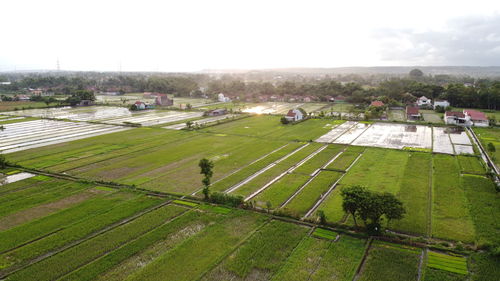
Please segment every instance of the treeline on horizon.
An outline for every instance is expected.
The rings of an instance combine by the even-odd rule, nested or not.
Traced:
[[[413,101],[422,95],[432,99],[446,99],[455,107],[469,107],[496,110],[500,109],[500,80],[492,78],[477,79],[466,76],[436,75],[425,75],[420,71],[413,71],[408,75],[395,77],[388,75],[361,75],[357,74],[330,76],[326,75],[316,77],[296,75],[252,76],[252,74],[224,74],[218,75],[196,74],[151,74],[129,73],[125,74],[115,73],[74,73],[62,75],[48,74],[23,74],[0,77],[0,81],[11,80],[11,85],[0,85],[0,93],[19,93],[28,88],[41,88],[60,94],[69,94],[74,90],[110,91],[123,93],[142,92],[157,92],[173,94],[180,96],[203,97],[201,96],[215,97],[217,93],[222,93],[235,99],[258,102],[260,96],[273,96],[277,97],[292,96],[307,96],[319,101],[327,101],[331,97],[344,96],[347,102],[358,103],[368,103],[375,99],[381,99],[392,104],[404,104]]]

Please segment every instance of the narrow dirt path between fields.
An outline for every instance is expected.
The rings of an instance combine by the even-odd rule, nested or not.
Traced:
[[[419,262],[418,270],[417,281],[420,281],[422,277],[422,270],[423,264],[426,254],[427,249],[422,249]]]

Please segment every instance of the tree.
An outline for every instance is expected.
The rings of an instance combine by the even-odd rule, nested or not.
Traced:
[[[0,154],[0,167],[1,169],[5,169],[8,163],[3,154]]]
[[[380,193],[372,192],[361,186],[352,186],[342,189],[341,194],[343,198],[342,206],[344,211],[352,215],[357,226],[356,217],[361,218],[370,233],[379,233],[381,228],[381,221],[384,215],[388,220],[388,222],[394,219],[402,219],[405,213],[403,203],[392,194],[388,193]]]
[[[188,129],[192,129],[193,123],[193,121],[188,121],[186,122],[186,126]]]
[[[366,197],[369,195],[368,191],[363,187],[354,185],[356,186],[345,187],[341,191],[341,195],[343,199],[342,207],[345,212],[351,214],[354,220],[356,227],[357,225],[356,216],[358,211],[361,209],[361,206]]]
[[[280,120],[282,124],[288,124],[289,122],[287,118],[283,117],[280,119]]]
[[[379,195],[381,199],[383,206],[383,212],[385,216],[388,220],[388,224],[391,220],[395,219],[397,220],[402,219],[406,211],[403,206],[403,203],[392,194],[387,192],[380,195]]]
[[[326,216],[323,210],[318,210],[317,215],[318,218],[321,225],[322,223],[322,225],[326,224]]]
[[[419,69],[414,69],[410,71],[409,74],[410,77],[415,78],[421,77],[423,76],[423,72]]]
[[[266,204],[267,212],[269,213],[272,206],[271,202],[269,201],[267,201]]]
[[[487,147],[488,151],[493,152],[497,151],[496,150],[496,148],[494,144],[490,142],[487,144]]]
[[[201,168],[200,174],[204,175],[202,182],[204,186],[203,191],[202,191],[204,195],[204,199],[207,200],[209,199],[209,189],[211,177],[213,176],[213,171],[214,163],[211,161],[205,158],[204,158],[200,160],[199,164],[200,170]]]

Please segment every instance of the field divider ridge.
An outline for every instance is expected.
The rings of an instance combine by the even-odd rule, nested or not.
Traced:
[[[328,147],[325,143],[325,145],[321,147],[317,150],[306,157],[297,163],[295,164],[284,172],[273,179],[266,184],[262,187],[250,195],[246,198],[245,197],[245,202],[251,199],[266,189],[271,185],[283,177],[287,174],[291,173],[296,169],[315,156]]]
[[[296,149],[290,153],[281,158],[265,167],[254,174],[248,177],[244,180],[235,185],[234,185],[225,191],[226,193],[230,193],[234,191],[245,184],[249,182],[261,174],[272,168],[278,164],[291,156],[306,147],[310,145],[310,143],[307,143],[302,146]]]

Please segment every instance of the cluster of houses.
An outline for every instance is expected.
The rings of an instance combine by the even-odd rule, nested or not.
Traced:
[[[467,109],[460,112],[445,111],[444,120],[446,124],[462,126],[470,126],[485,127],[489,126],[489,122],[487,116],[482,112],[475,110]]]
[[[173,106],[173,99],[170,98],[166,95],[168,94],[149,92],[144,92],[143,94],[143,98],[148,99],[154,99],[154,103],[149,103],[141,101],[136,101],[133,106],[132,106],[134,110],[138,110],[153,109],[158,106],[160,107],[165,106]]]

